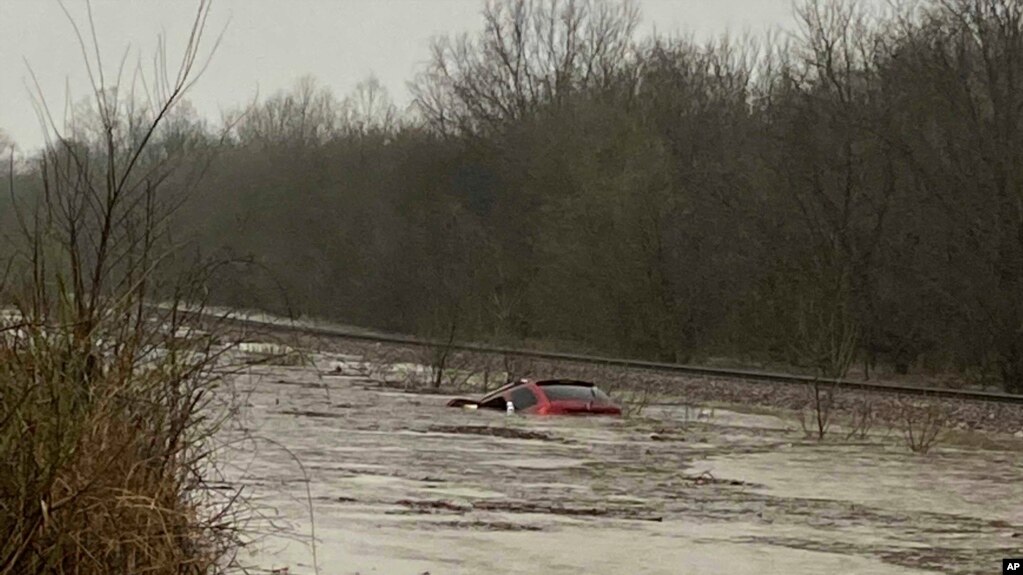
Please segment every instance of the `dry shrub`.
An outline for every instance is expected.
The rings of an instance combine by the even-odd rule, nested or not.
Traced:
[[[799,423],[805,435],[822,441],[830,430],[832,423],[832,417],[835,400],[835,384],[816,380],[804,386],[805,394],[804,406],[798,411]]]
[[[398,347],[390,344],[376,343],[364,346],[361,350],[361,355],[367,366],[366,375],[368,378],[378,382],[386,382],[390,375],[392,365],[404,362],[403,354]]]
[[[226,348],[193,342],[183,349],[156,329],[136,326],[130,339],[121,338],[125,318],[116,316],[93,326],[85,340],[71,324],[53,325],[32,318],[11,337],[0,339],[0,453],[5,471],[0,476],[0,557],[3,573],[108,573],[113,572],[208,573],[236,543],[236,532],[229,521],[227,501],[206,489],[204,477],[209,468],[213,431],[229,413],[213,403],[219,380],[215,373],[218,355]]]
[[[406,390],[438,389],[449,386],[453,374],[457,368],[451,365],[454,361],[454,353],[443,353],[443,360],[438,362],[440,356],[434,346],[397,346],[377,344],[368,348],[362,356],[370,366],[368,376],[381,384]]]
[[[866,439],[873,428],[877,420],[877,414],[874,406],[874,402],[868,397],[862,397],[852,403],[850,411],[849,430],[845,439]]]
[[[625,417],[641,417],[645,411],[663,389],[663,385],[653,378],[647,378],[629,377],[627,368],[612,366],[598,366],[593,369],[581,371],[579,378],[592,381],[609,394],[615,402],[619,404]]]
[[[626,417],[641,417],[646,409],[652,401],[652,394],[647,388],[633,389],[621,388],[611,392],[613,398],[620,406],[622,410],[622,415]]]
[[[440,390],[463,392],[484,393],[510,382],[514,362],[505,356],[493,353],[449,349],[443,350],[445,344],[413,346],[387,345],[377,344],[364,348],[363,357],[370,366],[369,377],[385,384],[408,390]]]
[[[938,402],[923,400],[916,400],[906,397],[900,397],[898,404],[898,419],[897,424],[902,433],[906,446],[915,453],[926,453],[941,439],[949,421],[948,409]]]
[[[196,56],[209,5],[201,2],[178,70],[124,88],[104,84],[97,37],[78,34],[95,97],[86,118],[72,117],[63,129],[50,121],[47,144],[38,161],[44,193],[20,197],[17,207],[21,234],[0,284],[0,306],[8,307],[0,332],[0,575],[38,573],[104,575],[112,573],[197,574],[227,570],[239,540],[234,505],[238,491],[212,488],[205,480],[216,475],[214,432],[232,413],[216,394],[220,357],[232,347],[219,342],[215,334],[189,330],[181,302],[199,293],[215,266],[188,267],[188,272],[166,270],[177,247],[169,234],[170,216],[186,195],[189,177],[177,171],[190,147],[160,148],[161,127],[202,66]],[[52,118],[40,93],[38,105],[46,118]],[[136,100],[144,85],[154,90]]]
[[[496,388],[510,381],[508,373],[503,368],[503,360],[498,354],[478,352],[449,350],[445,352],[438,352],[438,346],[430,346],[422,349],[419,357],[427,362],[426,379],[431,388],[436,389],[444,388],[458,392],[486,392],[492,387]]]

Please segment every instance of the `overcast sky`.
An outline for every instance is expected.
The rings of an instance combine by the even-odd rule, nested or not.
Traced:
[[[342,96],[370,74],[375,74],[400,106],[409,101],[405,84],[427,57],[430,37],[479,30],[481,0],[215,0],[210,16],[207,48],[222,30],[224,38],[207,71],[188,98],[202,114],[217,117],[220,109],[235,108],[259,94],[265,95],[290,86],[300,77],[310,74]],[[74,101],[86,94],[86,78],[72,28],[56,0],[0,0],[0,127],[24,149],[35,148],[43,138],[27,91],[31,81],[26,62],[32,67],[51,106],[62,107],[68,86]],[[149,61],[161,31],[168,37],[168,53],[177,56],[194,14],[194,2],[145,0],[93,0],[93,14],[108,73],[113,74],[126,48],[131,47],[131,60],[136,62],[140,53]],[[791,0],[640,0],[643,34],[655,28],[661,33],[684,31],[705,38],[728,30],[760,32],[773,27],[789,28],[793,23]],[[68,9],[82,24],[86,24],[84,0],[64,0]]]

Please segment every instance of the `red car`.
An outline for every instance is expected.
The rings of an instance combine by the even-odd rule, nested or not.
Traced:
[[[510,403],[515,412],[543,415],[621,415],[621,408],[613,402],[609,396],[591,383],[582,381],[561,379],[536,381],[528,379],[523,379],[504,386],[486,395],[480,400],[457,398],[448,402],[448,407],[462,407],[507,410]]]

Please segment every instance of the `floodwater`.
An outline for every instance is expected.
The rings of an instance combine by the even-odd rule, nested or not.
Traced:
[[[234,383],[248,405],[238,429],[225,431],[226,439],[250,438],[224,453],[227,474],[233,482],[243,484],[261,514],[265,536],[244,552],[257,573],[286,568],[288,573],[419,575],[468,574],[821,574],[996,573],[1002,558],[1023,555],[1023,453],[938,449],[925,456],[912,454],[894,441],[816,443],[806,440],[790,421],[717,409],[694,414],[680,408],[653,406],[640,418],[541,418],[445,408],[446,396],[401,393],[382,389],[366,378],[357,358],[316,356],[317,367],[254,367]],[[325,374],[338,364],[342,375]]]

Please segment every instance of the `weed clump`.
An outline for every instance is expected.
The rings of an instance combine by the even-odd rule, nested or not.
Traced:
[[[198,574],[227,570],[240,538],[235,507],[239,492],[212,487],[207,481],[216,476],[214,433],[230,414],[230,406],[218,404],[220,356],[232,346],[217,342],[215,326],[203,333],[191,328],[181,302],[198,300],[213,266],[171,271],[178,248],[168,231],[171,216],[190,190],[189,175],[178,170],[184,154],[202,153],[204,143],[175,139],[163,126],[204,65],[197,53],[210,6],[201,0],[178,70],[164,69],[167,54],[158,54],[156,78],[135,78],[130,87],[105,84],[98,39],[84,35],[69,14],[93,86],[89,108],[57,127],[41,93],[36,96],[39,109],[48,122],[46,148],[37,156],[38,192],[15,192],[13,169],[9,185],[20,227],[0,268],[0,524],[0,575],[39,573],[102,575],[115,573]]]
[[[229,507],[204,484],[217,411],[211,403],[218,381],[213,371],[217,350],[210,345],[181,350],[156,334],[123,329],[127,319],[116,315],[80,330],[74,322],[54,324],[32,314],[19,324],[0,327],[7,337],[0,338],[0,466],[0,573],[210,573],[235,542],[235,533],[228,520]]]

